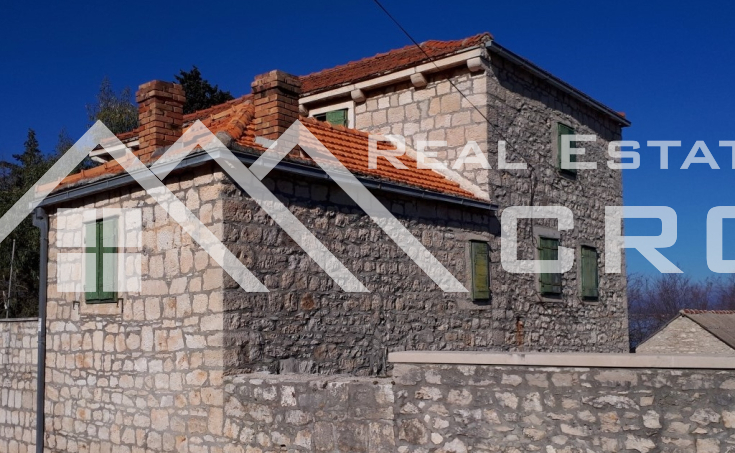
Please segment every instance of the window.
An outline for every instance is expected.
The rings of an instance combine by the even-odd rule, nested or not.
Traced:
[[[576,133],[574,129],[568,126],[558,122],[557,127],[557,167],[561,172],[566,173],[572,175],[576,175],[577,172],[576,169],[566,169],[562,168],[561,164],[562,160],[562,146],[563,142],[562,137],[565,135],[575,135]],[[576,154],[570,154],[569,158],[570,162],[576,163]],[[570,144],[570,148],[576,148],[576,144],[572,141]]]
[[[588,299],[597,299],[598,297],[599,278],[598,271],[598,255],[596,250],[594,247],[586,246],[581,246],[581,275],[582,297]]]
[[[490,298],[489,277],[489,260],[488,245],[486,242],[470,241],[470,258],[472,281],[472,296],[473,300],[485,300]]]
[[[87,303],[102,303],[115,301],[115,292],[111,289],[115,287],[117,249],[113,245],[117,245],[117,219],[112,218],[85,224],[85,294]]]
[[[559,273],[540,273],[540,293],[547,295],[556,295],[561,294],[561,279],[562,275]],[[558,260],[558,255],[559,239],[544,237],[539,237],[538,254],[538,260]]]
[[[324,121],[328,122],[333,125],[345,126],[346,128],[348,125],[348,109],[341,109],[339,110],[330,111],[323,113],[314,115],[314,118],[320,121]]]

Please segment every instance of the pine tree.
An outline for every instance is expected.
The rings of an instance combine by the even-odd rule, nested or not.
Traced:
[[[11,317],[23,317],[36,315],[37,309],[39,281],[39,232],[33,225],[29,215],[0,245],[0,288],[7,293],[8,286],[12,244],[16,241],[15,257],[13,265],[13,292],[11,296],[12,304],[10,311]],[[30,189],[55,161],[56,157],[46,157],[41,150],[34,130],[29,129],[22,153],[12,155],[16,162],[0,162],[0,216],[8,211],[26,191]],[[3,304],[0,304],[0,316],[5,317]]]
[[[189,72],[180,69],[180,74],[174,76],[177,83],[181,84],[184,89],[186,97],[186,102],[184,106],[184,113],[190,113],[217,105],[233,99],[233,97],[229,91],[224,91],[219,89],[218,85],[212,86],[207,80],[203,79],[197,66],[193,66]]]

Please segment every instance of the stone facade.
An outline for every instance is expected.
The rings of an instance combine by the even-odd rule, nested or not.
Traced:
[[[499,220],[486,210],[381,191],[374,194],[451,273],[469,287],[469,244],[472,239],[490,243],[490,301],[474,302],[467,293],[443,293],[336,184],[276,170],[262,182],[371,292],[363,294],[343,292],[274,221],[212,163],[168,175],[164,183],[267,287],[270,293],[245,293],[137,184],[63,204],[64,208],[137,208],[143,211],[142,290],[107,304],[88,304],[82,295],[58,292],[56,278],[61,250],[56,245],[57,215],[50,211],[46,416],[46,448],[52,452],[131,453],[168,451],[262,453],[280,451],[414,451],[461,452],[468,444],[534,449],[544,439],[553,439],[546,451],[573,451],[589,440],[592,450],[620,435],[588,435],[575,419],[587,401],[565,407],[560,394],[573,401],[572,387],[559,386],[557,396],[549,397],[525,374],[511,369],[431,366],[411,384],[412,366],[397,370],[398,383],[378,377],[391,374],[388,352],[406,350],[510,350],[623,352],[628,348],[624,275],[600,274],[600,299],[594,302],[581,300],[576,268],[566,274],[563,297],[549,300],[538,295],[536,276],[509,274],[500,267]],[[484,73],[459,68],[434,75],[421,91],[402,84],[367,93],[366,103],[355,108],[357,128],[406,135],[409,139],[448,140],[447,148],[439,151],[439,159],[455,159],[467,140],[475,140],[496,167],[498,129],[509,142],[509,160],[527,160],[533,171],[466,169],[462,178],[482,190],[502,208],[514,205],[565,205],[575,213],[575,230],[561,233],[561,246],[578,248],[583,242],[603,250],[603,206],[622,204],[620,174],[606,169],[606,142],[620,137],[620,129],[589,109],[511,65],[494,59]],[[573,179],[555,170],[553,129],[558,120],[601,138],[588,148],[588,160],[598,161],[598,172],[581,172]],[[569,379],[616,399],[620,391],[598,382],[604,371],[568,370]],[[520,224],[521,259],[533,258],[535,227],[554,228],[550,222]],[[721,411],[702,442],[726,442],[721,425],[730,416]],[[654,377],[636,377],[635,398],[653,390],[646,383],[676,376],[660,370]],[[617,408],[619,417],[633,420],[648,413],[639,406]],[[597,406],[584,415],[591,425],[613,409]],[[523,421],[535,436],[503,430]],[[643,428],[628,429],[623,432],[645,445]],[[498,418],[494,445],[481,439]],[[469,101],[453,91],[449,79],[470,95]],[[476,387],[469,371],[488,376]],[[728,386],[715,371],[706,381]],[[495,418],[476,406],[493,403]],[[446,413],[426,411],[444,401]],[[497,377],[504,373],[520,377],[509,383]],[[702,407],[715,407],[720,400],[702,400]],[[552,370],[534,370],[533,375],[547,374],[553,383]],[[454,426],[478,425],[461,434]],[[537,407],[561,417],[534,414]],[[512,407],[498,393],[521,402]],[[423,397],[420,389],[431,384],[433,389]],[[305,376],[313,373],[354,376]],[[24,411],[27,391],[20,398]],[[447,424],[432,421],[445,416]]]
[[[475,141],[483,152],[487,154],[490,141],[485,119],[488,115],[488,80],[484,72],[472,73],[465,68],[439,72],[430,76],[425,87],[416,89],[408,82],[388,86],[369,92],[366,101],[355,106],[355,128],[379,134],[391,134],[404,136],[408,147],[415,149],[417,141],[447,141],[447,146],[428,147],[426,152],[436,152],[437,161],[449,163],[449,168],[455,161],[468,141]],[[468,164],[461,174],[486,194],[489,189],[489,173],[476,164]],[[465,99],[452,85],[466,94]]]
[[[56,213],[50,212],[47,360],[46,365],[46,446],[50,452],[128,453],[169,451],[216,452],[210,446],[219,445],[223,427],[223,332],[222,269],[138,185],[77,201],[65,208],[95,208],[112,207],[141,209],[143,224],[142,255],[143,287],[140,293],[125,294],[120,303],[87,305],[83,294],[59,293],[56,286],[56,267],[59,250],[55,242]],[[209,165],[167,177],[166,186],[221,239],[222,203],[218,195],[222,175]]]
[[[608,143],[622,138],[621,125],[606,115],[529,73],[525,69],[494,55],[489,57],[484,71],[472,72],[465,67],[429,74],[427,87],[415,88],[407,81],[365,92],[366,100],[354,106],[356,128],[380,134],[404,135],[408,146],[415,147],[417,140],[444,140],[448,146],[430,148],[450,169],[468,140],[476,141],[493,169],[485,170],[471,163],[456,172],[499,206],[499,217],[507,206],[565,206],[574,213],[574,229],[559,232],[560,246],[576,249],[575,266],[563,276],[563,291],[560,297],[545,297],[539,291],[537,275],[510,274],[500,267],[500,238],[498,233],[489,242],[492,255],[492,307],[503,314],[506,335],[497,346],[529,351],[599,351],[624,352],[628,350],[626,278],[624,265],[621,274],[603,273],[605,206],[622,206],[622,172],[608,168]],[[574,177],[557,170],[556,129],[558,122],[573,127],[578,135],[596,135],[596,142],[582,142],[586,150],[580,161],[597,163],[597,170],[579,170]],[[581,298],[581,283],[579,277],[582,245],[594,247],[598,251],[599,295],[597,301]],[[518,231],[519,259],[535,259],[539,230],[556,230],[556,220],[520,221]],[[529,170],[498,170],[498,143],[501,139],[507,142],[507,162],[527,162]],[[340,103],[345,99],[335,98],[329,102]],[[462,91],[466,97],[459,94],[452,84]],[[452,172],[442,172],[452,178]]]
[[[225,243],[269,289],[269,294],[247,293],[227,278],[225,297],[228,366],[235,372],[268,371],[274,373],[289,371],[320,373],[384,374],[387,369],[386,359],[389,351],[411,349],[447,349],[451,350],[503,348],[505,313],[473,302],[467,293],[444,293],[337,185],[308,179],[296,180],[283,174],[274,174],[263,182],[290,210],[368,289],[371,293],[345,293],[334,282],[253,200],[230,184],[225,191]],[[469,239],[490,240],[491,217],[488,211],[466,209],[459,206],[376,192],[378,197],[446,268],[462,282],[467,281]]]
[[[703,328],[699,324],[684,316],[678,316],[666,326],[636,348],[636,352],[650,354],[692,354],[715,355],[735,356],[735,350]]]
[[[0,324],[0,385],[0,444],[0,452],[17,453],[29,453],[35,451],[36,403],[37,338],[38,319],[15,319],[7,320],[1,319]]]

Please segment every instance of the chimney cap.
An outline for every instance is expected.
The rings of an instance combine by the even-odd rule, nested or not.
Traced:
[[[293,75],[280,70],[274,70],[261,74],[255,76],[254,80],[251,84],[252,91],[260,91],[275,87],[288,88],[295,92],[300,93],[301,89],[301,81],[298,76]]]

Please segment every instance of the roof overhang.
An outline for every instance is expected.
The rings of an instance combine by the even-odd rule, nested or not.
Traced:
[[[453,195],[440,193],[381,180],[355,175],[359,182],[369,189],[421,199],[429,200],[496,212],[498,208],[497,204]],[[53,192],[42,201],[38,206],[43,207],[50,207],[71,201],[123,187],[136,183],[134,176],[126,172],[104,176],[94,179]],[[273,170],[295,175],[338,182],[339,178],[335,179],[326,174],[321,168],[303,163],[283,160]],[[220,157],[216,151],[212,155],[204,151],[195,151],[176,164],[167,164],[174,166],[168,170],[192,168],[213,162],[215,158]],[[253,149],[232,144],[232,153],[247,166],[251,166],[262,154]]]
[[[593,108],[616,122],[623,127],[627,127],[631,125],[630,121],[616,111],[537,66],[500,45],[496,41],[490,40],[482,46],[467,49],[447,57],[439,58],[435,60],[355,83],[348,84],[311,94],[307,93],[299,99],[299,104],[308,108],[310,104],[320,103],[349,96],[354,92],[375,89],[408,81],[412,81],[412,75],[433,73],[460,66],[466,65],[472,72],[482,68],[477,63],[483,59],[490,58],[494,54],[522,67],[541,79],[580,102]]]
[[[599,111],[617,122],[622,126],[627,127],[631,125],[630,121],[628,120],[618,112],[596,100],[527,60],[505,48],[496,42],[491,40],[485,44],[488,51],[516,64],[524,68],[540,79],[544,80],[556,88],[583,103]]]
[[[300,105],[306,105],[329,100],[347,95],[356,90],[368,90],[396,84],[402,82],[411,80],[411,76],[417,74],[424,74],[437,72],[459,66],[466,65],[468,61],[486,55],[485,49],[481,47],[468,49],[450,56],[437,59],[428,63],[424,63],[388,74],[355,83],[344,85],[328,90],[302,96],[299,100]]]

